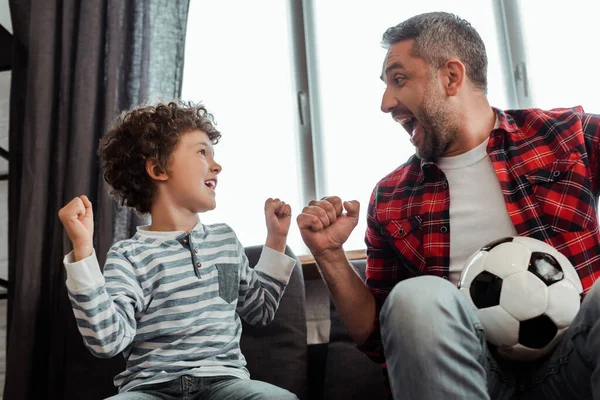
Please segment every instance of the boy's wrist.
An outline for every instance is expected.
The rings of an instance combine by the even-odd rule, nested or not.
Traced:
[[[80,261],[83,259],[88,257],[93,254],[93,246],[90,242],[90,244],[82,244],[74,245],[73,250],[73,258],[75,262]]]
[[[268,234],[266,239],[265,246],[277,251],[284,253],[286,247],[287,235],[280,236],[280,235],[277,236]]]

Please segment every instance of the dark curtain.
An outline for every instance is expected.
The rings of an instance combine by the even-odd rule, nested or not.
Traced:
[[[65,287],[65,272],[61,260],[71,247],[57,216],[58,209],[79,194],[87,194],[95,207],[95,248],[101,262],[113,241],[130,236],[133,228],[141,222],[136,216],[110,199],[104,185],[96,154],[98,140],[119,112],[141,102],[176,99],[180,96],[183,67],[185,34],[189,0],[9,0],[15,41],[11,90],[9,140],[10,154],[9,191],[9,280],[7,358],[4,400],[75,399],[101,399],[116,393],[111,380],[124,366],[122,356],[107,360],[96,359],[87,351],[77,330]]]

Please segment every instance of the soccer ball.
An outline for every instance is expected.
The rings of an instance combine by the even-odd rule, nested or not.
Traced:
[[[477,316],[485,328],[487,341],[497,349],[498,356],[514,360],[534,360],[546,354],[552,350],[579,310],[581,302],[582,285],[574,268],[567,258],[547,243],[529,237],[508,237],[491,242],[474,253],[467,261],[459,279],[458,288],[470,301],[475,308]]]

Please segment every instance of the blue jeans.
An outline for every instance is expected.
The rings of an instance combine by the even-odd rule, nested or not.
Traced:
[[[235,378],[227,376],[215,377],[202,377],[182,376],[182,377],[168,382],[141,386],[129,391],[110,397],[109,400],[209,400],[297,400],[296,396],[289,391],[261,381]]]
[[[438,277],[424,276],[402,281],[395,286],[382,308],[380,318],[382,337],[392,392],[395,399],[410,400],[442,399],[446,400],[519,399],[554,400],[587,399],[600,400],[600,282],[596,282],[587,295],[578,314],[551,355],[529,363],[507,361],[495,357],[486,344],[484,329],[465,296],[451,283]]]

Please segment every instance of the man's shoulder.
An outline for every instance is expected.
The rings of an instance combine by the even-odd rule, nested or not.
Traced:
[[[502,112],[506,119],[506,125],[510,127],[511,125],[516,128],[522,133],[529,134],[534,134],[539,130],[545,128],[550,128],[559,133],[565,129],[554,129],[558,125],[564,125],[566,122],[568,125],[579,124],[584,114],[584,109],[580,106],[574,106],[572,107],[563,107],[548,109],[533,108],[523,109],[510,109]]]
[[[421,160],[413,154],[406,162],[395,169],[378,181],[376,188],[380,188],[395,187],[401,184],[404,185],[419,181],[421,177],[422,173]]]

